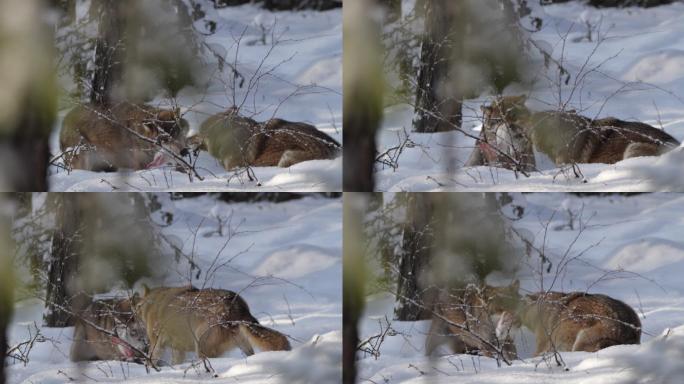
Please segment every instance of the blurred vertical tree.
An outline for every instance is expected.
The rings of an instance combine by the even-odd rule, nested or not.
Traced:
[[[431,318],[433,302],[440,290],[447,288],[462,288],[468,283],[482,283],[491,272],[509,269],[508,262],[516,259],[512,256],[516,252],[507,241],[504,221],[500,213],[496,197],[492,194],[470,193],[409,193],[407,199],[406,221],[397,287],[397,305],[395,309],[396,319],[410,321]]]
[[[362,229],[362,217],[368,204],[369,194],[357,193],[344,193],[344,202],[343,225],[344,229],[343,240],[344,258],[343,283],[343,384],[356,384],[356,355],[359,338],[358,323],[363,311],[365,298],[365,288],[366,282],[364,248],[364,235]]]
[[[49,265],[46,298],[45,326],[62,327],[72,324],[72,313],[76,313],[87,303],[88,297],[96,293],[109,291],[115,285],[125,288],[130,287],[139,279],[152,273],[150,264],[162,265],[160,248],[149,218],[149,209],[145,201],[145,195],[130,193],[113,194],[109,193],[51,193],[49,197],[50,208],[55,212],[55,226]]]
[[[466,24],[463,19],[468,2],[460,1],[456,2],[449,0],[429,0],[424,3],[424,21],[425,29],[422,42],[418,78],[418,86],[416,90],[416,120],[413,125],[417,132],[437,132],[453,130],[461,127],[461,102],[462,96],[450,76],[451,67],[453,63],[452,57],[460,55],[462,51],[463,36]]]
[[[128,43],[126,38],[125,27],[124,9],[130,8],[129,0],[93,0],[90,12],[98,21],[98,34],[95,45],[94,72],[91,85],[90,102],[100,106],[110,106],[114,85],[122,83],[123,68],[125,61],[125,50]]]
[[[8,218],[4,216],[8,210],[3,206],[6,204],[4,195],[0,195],[0,204],[4,208],[0,214],[0,349],[1,353],[0,362],[0,383],[4,383],[6,379],[5,374],[5,355],[8,348],[8,337],[7,332],[13,311],[14,303],[14,281],[12,255],[13,245],[10,236],[10,227],[8,222]]]
[[[385,17],[384,19],[386,24],[392,23],[397,21],[401,18],[402,14],[402,5],[401,0],[378,0],[384,9],[385,13]]]
[[[55,229],[52,241],[52,250],[49,263],[48,278],[46,289],[46,310],[44,314],[44,324],[49,327],[65,327],[73,324],[73,320],[70,312],[72,292],[69,288],[73,286],[78,269],[82,237],[81,224],[83,220],[81,206],[84,202],[83,199],[89,199],[88,194],[74,193],[54,193],[49,195],[50,202],[55,212]]]
[[[421,306],[425,301],[423,287],[420,282],[420,276],[430,267],[430,263],[433,241],[433,217],[434,213],[433,198],[432,193],[407,193],[406,221],[402,240],[403,250],[400,260],[397,287],[397,300],[398,304],[395,309],[396,318],[403,321],[412,321],[429,318],[429,312]]]
[[[344,27],[344,95],[343,136],[344,148],[343,187],[345,191],[370,192],[374,190],[373,172],[376,153],[376,132],[379,128],[382,116],[383,90],[382,53],[380,41],[380,28],[379,21],[372,18],[378,5],[375,1],[361,0],[350,0],[343,9],[345,22]]]
[[[509,0],[429,0],[424,2],[424,30],[422,41],[416,93],[414,127],[417,132],[436,132],[460,129],[462,121],[462,99],[476,96],[485,90],[496,94],[501,93],[506,86],[521,79],[523,71],[524,45],[515,14],[506,10],[514,7]]]
[[[0,81],[0,190],[19,191],[47,191],[47,170],[49,159],[49,148],[48,141],[56,113],[56,99],[57,95],[53,68],[51,40],[51,29],[47,22],[47,8],[42,0],[3,0],[0,4]]]

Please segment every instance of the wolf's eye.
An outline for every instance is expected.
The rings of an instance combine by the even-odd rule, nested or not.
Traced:
[[[131,330],[130,332],[131,336],[136,337],[137,335],[137,331],[135,330]]]

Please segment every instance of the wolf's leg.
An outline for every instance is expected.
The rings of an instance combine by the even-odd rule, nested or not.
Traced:
[[[150,347],[150,357],[152,361],[156,364],[158,364],[164,349],[163,345],[161,345],[161,338],[154,334],[149,335]]]
[[[551,343],[550,338],[544,330],[536,332],[536,347],[535,356],[538,356],[546,352],[551,350]]]
[[[254,350],[252,346],[246,338],[240,334],[239,333],[236,337],[236,341],[237,345],[240,349],[245,355],[250,356],[254,354]]]
[[[278,164],[278,167],[289,167],[297,163],[309,160],[312,160],[320,158],[320,156],[316,156],[312,153],[308,151],[298,150],[287,150],[283,152]]]
[[[620,343],[612,339],[605,337],[605,329],[601,328],[590,328],[581,330],[578,334],[574,344],[573,343],[572,351],[579,351],[594,352],[607,347],[620,344]]]
[[[441,345],[446,342],[444,334],[446,330],[442,321],[437,319],[434,319],[431,324],[430,328],[427,335],[425,347],[426,355],[430,355]]]
[[[473,151],[464,165],[465,166],[470,166],[468,167],[474,166],[485,165],[484,156],[483,158],[482,152],[479,146],[479,145],[476,144],[473,150]]]
[[[645,156],[655,156],[660,155],[660,148],[656,145],[651,143],[647,143],[631,142],[626,148],[623,155],[623,159]]]
[[[172,349],[172,364],[174,365],[182,363],[185,359],[185,351],[183,351],[176,349]]]

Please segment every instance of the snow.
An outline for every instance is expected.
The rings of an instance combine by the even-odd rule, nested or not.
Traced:
[[[393,320],[394,298],[390,293],[378,293],[368,297],[359,335],[362,340],[378,333],[386,315],[397,334],[386,338],[380,349],[379,359],[359,354],[360,381],[400,383],[422,383],[428,378],[435,383],[653,383],[680,384],[683,372],[681,362],[684,346],[684,288],[680,282],[684,270],[684,244],[681,240],[681,213],[684,208],[684,195],[668,193],[644,194],[629,196],[617,195],[581,197],[559,193],[538,193],[534,194],[514,194],[516,202],[525,208],[524,217],[509,224],[533,240],[536,247],[544,245],[545,255],[552,260],[554,271],[544,275],[544,288],[560,291],[585,291],[605,294],[625,302],[635,309],[642,323],[643,331],[640,345],[618,345],[595,352],[560,352],[568,370],[534,356],[534,335],[523,327],[514,337],[520,359],[507,366],[498,367],[494,359],[467,355],[450,355],[429,359],[424,356],[424,345],[430,321],[403,322]],[[540,290],[539,263],[534,254],[530,259],[523,255],[516,276],[521,280],[521,294]],[[551,287],[555,269],[576,236],[578,241],[571,247],[566,260],[573,259],[559,275],[559,280]],[[493,275],[487,280],[494,285],[510,284],[511,278]],[[572,216],[574,230],[568,226]]]
[[[159,195],[164,211],[173,213],[175,222],[161,230],[163,234],[172,238],[189,254],[194,253],[196,261],[204,273],[192,281],[195,286],[213,287],[239,291],[250,307],[252,313],[262,324],[289,335],[293,351],[261,352],[247,358],[238,350],[227,352],[224,357],[210,359],[218,378],[212,378],[202,367],[190,368],[194,353],[190,353],[184,364],[162,368],[161,372],[146,373],[142,365],[113,361],[99,361],[76,366],[70,362],[68,357],[73,328],[41,328],[42,303],[36,300],[27,300],[17,303],[9,334],[9,345],[28,339],[28,327],[35,332],[34,321],[44,335],[54,340],[35,344],[28,365],[10,361],[7,378],[9,383],[62,383],[68,381],[67,376],[81,380],[91,378],[99,382],[166,383],[181,383],[210,381],[220,383],[337,382],[341,374],[342,334],[341,330],[342,314],[342,200],[311,197],[282,203],[224,203],[207,196],[172,201],[165,195]],[[178,265],[172,261],[156,268],[162,275],[162,281],[146,281],[149,286],[188,284],[188,276],[194,274],[182,258]],[[231,239],[224,228],[224,237],[213,232],[219,224],[211,214],[230,215]],[[229,262],[212,273],[210,267],[218,253],[218,264]],[[154,220],[161,222],[161,212],[156,212]],[[192,232],[199,229],[196,242]]]
[[[516,84],[503,91],[506,95],[529,94],[526,106],[533,110],[555,109],[562,103],[588,117],[616,117],[623,120],[643,122],[664,130],[681,142],[684,138],[684,4],[679,2],[668,5],[645,9],[636,7],[595,9],[577,1],[541,7],[537,2],[526,2],[536,15],[543,19],[542,30],[530,34],[533,39],[552,52],[555,59],[562,61],[572,75],[569,84],[562,86],[560,96],[558,87],[546,78],[557,79],[555,67],[535,72],[537,82],[529,93]],[[579,166],[584,177],[576,178],[572,170],[561,168],[537,156],[538,170],[527,177],[506,169],[485,167],[462,167],[474,147],[474,139],[457,132],[426,134],[412,132],[413,109],[408,104],[386,107],[383,125],[379,134],[379,154],[400,144],[408,131],[410,140],[415,144],[404,149],[396,169],[378,164],[376,176],[377,189],[381,191],[606,191],[678,191],[684,187],[684,173],[681,166],[684,154],[682,147],[659,157],[644,157],[625,160],[615,164],[583,164]],[[484,93],[479,97],[465,101],[463,107],[463,130],[477,137],[482,124],[480,105],[491,103],[492,95]],[[587,20],[591,26],[592,40],[586,38],[588,31]],[[562,44],[561,37],[567,34],[567,42]],[[535,57],[538,65],[543,61],[541,57]],[[589,57],[588,63],[582,72],[582,67]]]
[[[208,16],[196,22],[196,28],[203,32],[204,20],[216,20],[217,26],[216,33],[206,37],[206,43],[232,63],[238,50],[237,69],[246,78],[245,86],[236,90],[235,101],[249,117],[261,122],[273,117],[310,123],[342,143],[342,9],[324,11],[270,12],[252,4],[215,10],[209,1],[201,3]],[[207,153],[202,153],[197,164],[198,173],[205,179],[190,181],[186,174],[177,172],[172,167],[123,173],[101,173],[79,170],[68,173],[54,166],[50,168],[50,189],[54,191],[246,191],[272,190],[291,191],[341,191],[342,159],[306,161],[288,168],[268,167],[254,167],[257,180],[251,181],[244,175],[237,175],[232,171],[227,171]],[[183,116],[190,124],[191,134],[197,131],[201,123],[211,115],[224,111],[233,104],[233,92],[228,86],[229,70],[222,74],[218,72],[216,60],[211,53],[205,53],[206,59],[210,64],[206,72],[213,75],[206,89],[182,89],[176,100]],[[69,110],[62,110],[51,138],[52,153],[60,153],[58,140],[62,119]],[[149,103],[161,107],[169,107],[169,100],[161,96]],[[262,76],[251,90],[247,90],[249,78]],[[239,48],[236,42],[244,32]]]

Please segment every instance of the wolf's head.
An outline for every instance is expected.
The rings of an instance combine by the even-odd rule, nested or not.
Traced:
[[[522,118],[529,113],[529,110],[524,106],[528,96],[522,95],[517,96],[499,96],[493,101],[491,105],[485,106],[481,106],[481,111],[483,112],[484,122],[485,126],[498,123],[504,121],[511,123],[516,121]]]
[[[149,344],[145,326],[136,312],[136,304],[140,301],[137,293],[130,299],[126,299],[121,301],[117,312],[114,317],[116,325],[114,331],[117,336],[112,338],[112,343],[116,345],[121,355],[127,359],[133,359],[137,357],[142,357],[138,351],[147,352]]]
[[[520,286],[519,280],[515,280],[513,283],[507,286],[497,287],[486,285],[483,289],[484,295],[486,299],[488,307],[488,311],[492,314],[499,314],[503,312],[516,312],[521,302],[521,297],[518,291]]]

